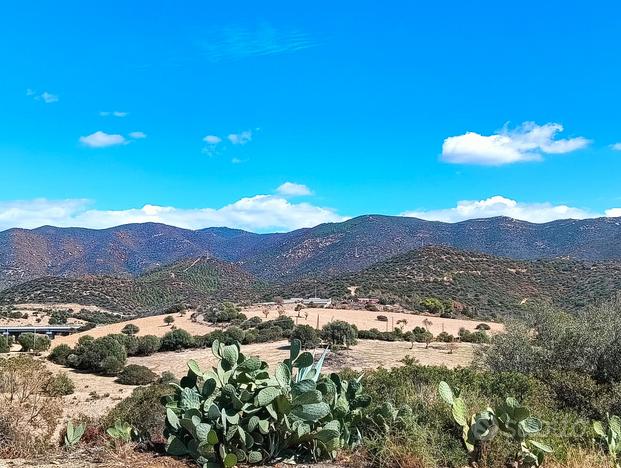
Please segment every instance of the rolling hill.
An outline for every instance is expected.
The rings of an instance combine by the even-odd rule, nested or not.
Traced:
[[[198,256],[206,256],[236,263],[259,278],[283,283],[310,275],[326,276],[358,271],[375,263],[426,245],[442,245],[517,259],[533,259],[562,257],[593,261],[608,260],[621,260],[621,218],[602,218],[582,220],[566,220],[537,224],[502,217],[467,221],[451,224],[396,216],[365,215],[339,223],[330,223],[285,233],[261,234],[226,228],[210,228],[193,231],[155,223],[133,224],[100,230],[77,228],[59,228],[47,226],[31,230],[15,229],[0,232],[0,289],[43,276],[75,278],[86,275],[136,276],[159,266]]]
[[[308,297],[314,294],[342,297],[350,297],[349,286],[358,286],[356,293],[358,297],[377,296],[399,301],[410,308],[424,310],[420,301],[430,297],[456,303],[458,308],[465,307],[464,311],[474,316],[485,317],[505,317],[524,311],[524,305],[540,302],[550,302],[566,311],[574,311],[590,303],[602,301],[621,291],[621,262],[595,262],[557,259],[549,260],[515,260],[445,247],[425,247],[380,262],[359,272],[322,279],[304,279],[280,288],[277,292],[284,296],[297,296]]]
[[[84,305],[95,305],[111,311],[144,315],[157,313],[176,303],[206,303],[225,300],[242,301],[255,300],[265,293],[266,285],[235,265],[206,257],[197,257],[155,269],[136,278],[92,275],[76,278],[54,277],[43,277],[28,281],[4,290],[0,292],[0,304],[35,303],[76,303]]]

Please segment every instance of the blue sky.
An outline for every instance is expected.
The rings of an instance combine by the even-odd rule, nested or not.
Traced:
[[[621,216],[621,157],[620,92],[621,5],[617,2],[522,2],[506,5],[496,2],[217,2],[142,2],[24,1],[0,6],[0,159],[0,229],[43,225],[103,227],[127,222],[160,221],[192,228],[223,224],[257,231],[286,230],[368,213],[402,214],[449,221],[502,214],[538,222],[570,217]]]

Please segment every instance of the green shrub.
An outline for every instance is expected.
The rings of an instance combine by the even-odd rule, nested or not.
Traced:
[[[358,331],[356,327],[344,321],[339,321],[337,320],[324,325],[321,331],[321,338],[326,342],[335,345],[341,345],[348,346],[357,344]]]
[[[0,336],[0,353],[8,353],[10,350],[10,345],[9,338],[6,336]]]
[[[51,342],[48,336],[39,334],[28,333],[24,333],[18,336],[18,342],[21,346],[23,351],[29,351],[40,352],[48,350],[50,347]]]
[[[60,344],[52,349],[49,355],[48,354],[48,359],[53,362],[60,365],[67,365],[67,357],[73,353],[73,349],[69,345],[65,344]]]
[[[455,341],[455,337],[452,335],[446,332],[440,332],[436,337],[436,341],[441,342],[451,343]]]
[[[88,340],[83,340],[83,344],[78,344],[73,354],[67,357],[67,362],[71,365],[79,369],[107,375],[114,375],[122,370],[125,365],[127,354],[125,347],[113,336],[108,335],[100,338]]]
[[[74,393],[75,389],[75,385],[71,378],[65,372],[61,372],[56,375],[50,378],[47,384],[46,389],[46,393],[50,396],[54,397],[59,396],[64,396],[69,395]]]
[[[246,316],[242,313],[240,308],[229,302],[225,302],[223,303],[212,307],[204,313],[205,320],[209,321],[213,323],[230,322],[233,320],[245,320]]]
[[[173,388],[168,384],[153,384],[148,386],[135,388],[129,397],[119,402],[116,406],[111,409],[109,413],[102,418],[102,425],[105,427],[111,427],[118,421],[128,424],[135,428],[141,439],[156,443],[162,443],[166,440],[163,438],[165,411],[160,402],[161,398],[173,394]]]
[[[146,335],[144,336],[138,337],[138,345],[137,349],[136,354],[142,356],[148,356],[153,354],[159,351],[161,345],[161,341],[159,337],[152,335]]]
[[[298,339],[301,343],[303,349],[309,349],[317,347],[321,342],[318,332],[312,326],[303,324],[295,327],[292,332],[290,338],[291,340]]]
[[[117,378],[117,382],[126,385],[146,385],[152,383],[157,379],[157,375],[148,368],[144,366],[131,364],[122,369]]]
[[[139,327],[136,325],[131,323],[126,325],[122,328],[121,333],[127,335],[137,335],[139,332]]]
[[[378,321],[384,322],[388,322],[388,317],[384,315],[379,315],[376,317]]]
[[[161,343],[160,349],[164,351],[174,351],[183,349],[192,348],[195,344],[194,338],[186,331],[182,329],[177,329],[166,333],[162,338]]]
[[[229,326],[225,331],[225,333],[232,342],[239,342],[239,343],[243,342],[245,335],[245,331],[240,328],[236,326]]]

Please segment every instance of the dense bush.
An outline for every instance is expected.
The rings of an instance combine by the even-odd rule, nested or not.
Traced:
[[[155,443],[162,443],[165,441],[163,437],[165,411],[160,402],[162,398],[173,393],[173,389],[168,383],[162,384],[154,384],[144,387],[139,387],[133,390],[132,395],[121,401],[103,418],[102,423],[103,427],[111,427],[118,421],[131,425],[138,433],[141,439]]]
[[[476,330],[490,331],[491,327],[489,324],[485,323],[480,323],[476,326]]]
[[[233,320],[246,320],[246,316],[242,313],[240,308],[229,302],[224,302],[224,303],[214,306],[207,310],[204,314],[205,320],[209,321],[213,323],[227,322],[231,322]]]
[[[24,333],[18,336],[18,342],[21,346],[23,351],[31,351],[40,352],[48,350],[51,342],[48,336],[39,334],[28,333]]]
[[[469,332],[471,331],[464,329],[466,328],[461,328],[458,334],[460,341],[464,342],[479,343],[479,344],[484,343],[490,343],[490,338],[484,330],[478,330],[474,332]]]
[[[161,343],[160,349],[166,351],[174,351],[193,347],[195,343],[194,338],[186,331],[182,329],[177,329],[166,333],[162,338]]]
[[[53,397],[60,396],[64,396],[69,395],[74,393],[75,389],[75,385],[71,378],[65,372],[61,372],[56,375],[50,378],[47,383],[45,390],[48,395]]]
[[[158,376],[147,367],[139,365],[130,364],[123,369],[119,374],[116,381],[125,385],[147,385],[154,382]]]
[[[10,350],[10,342],[8,337],[6,336],[0,336],[0,353],[8,353]]]
[[[321,331],[321,338],[326,342],[331,344],[348,346],[356,344],[358,335],[358,331],[355,325],[352,325],[346,322],[337,320],[329,323],[324,326]]]
[[[52,349],[49,355],[48,354],[48,359],[53,362],[60,365],[67,365],[67,359],[69,355],[73,353],[72,349],[69,345],[65,344],[60,344]]]
[[[102,373],[106,375],[114,375],[121,371],[125,365],[127,358],[127,352],[124,346],[114,337],[110,335],[95,339],[85,340],[76,347],[73,354],[67,357],[68,364],[79,369],[97,373]]]
[[[301,343],[303,349],[309,349],[317,347],[320,344],[321,340],[317,331],[313,326],[303,324],[295,327],[292,332],[290,338],[291,340],[298,339]]]
[[[455,341],[455,337],[452,335],[446,332],[440,332],[436,337],[436,341],[450,343]]]
[[[384,315],[379,315],[376,317],[378,321],[384,322],[388,322],[388,317]]]
[[[159,351],[161,345],[161,341],[159,337],[152,335],[145,335],[138,338],[138,346],[136,354],[142,356],[146,356],[151,355]]]
[[[122,328],[121,333],[127,335],[135,335],[139,333],[139,327],[136,325],[131,323],[126,325]]]

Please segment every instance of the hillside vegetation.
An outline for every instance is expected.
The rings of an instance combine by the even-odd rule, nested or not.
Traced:
[[[409,308],[425,310],[423,302],[429,298],[438,298],[444,303],[454,303],[455,311],[477,316],[499,317],[519,313],[524,310],[524,305],[534,302],[550,302],[565,310],[575,311],[588,304],[608,299],[621,289],[621,262],[591,262],[572,260],[548,260],[520,261],[445,247],[425,247],[378,263],[357,273],[332,277],[324,280],[304,280],[289,285],[279,290],[282,295],[306,296],[315,294],[341,298],[350,296],[349,286],[358,286],[356,293],[358,297],[375,296],[383,298],[388,302],[398,302]]]
[[[466,221],[452,224],[395,216],[365,215],[339,223],[330,223],[279,234],[258,234],[227,228],[210,228],[194,231],[155,223],[133,224],[98,230],[79,228],[61,228],[46,226],[32,230],[12,229],[0,232],[0,289],[44,276],[78,277],[89,274],[121,276],[136,276],[157,267],[191,257],[208,256],[236,263],[260,278],[284,283],[307,276],[326,276],[358,271],[382,260],[426,245],[444,245],[519,259],[531,259],[563,257],[597,261],[621,259],[621,218],[604,218],[581,220],[561,220],[540,225],[503,217]]]
[[[127,278],[108,276],[90,276],[79,278],[47,277],[35,279],[0,292],[0,304],[33,303],[77,303],[85,305],[95,305],[112,311],[137,313],[141,314],[156,313],[171,305],[179,303],[205,303],[223,300],[246,301],[258,298],[265,290],[265,285],[240,268],[232,264],[203,257],[198,257],[155,269],[136,278]]]

